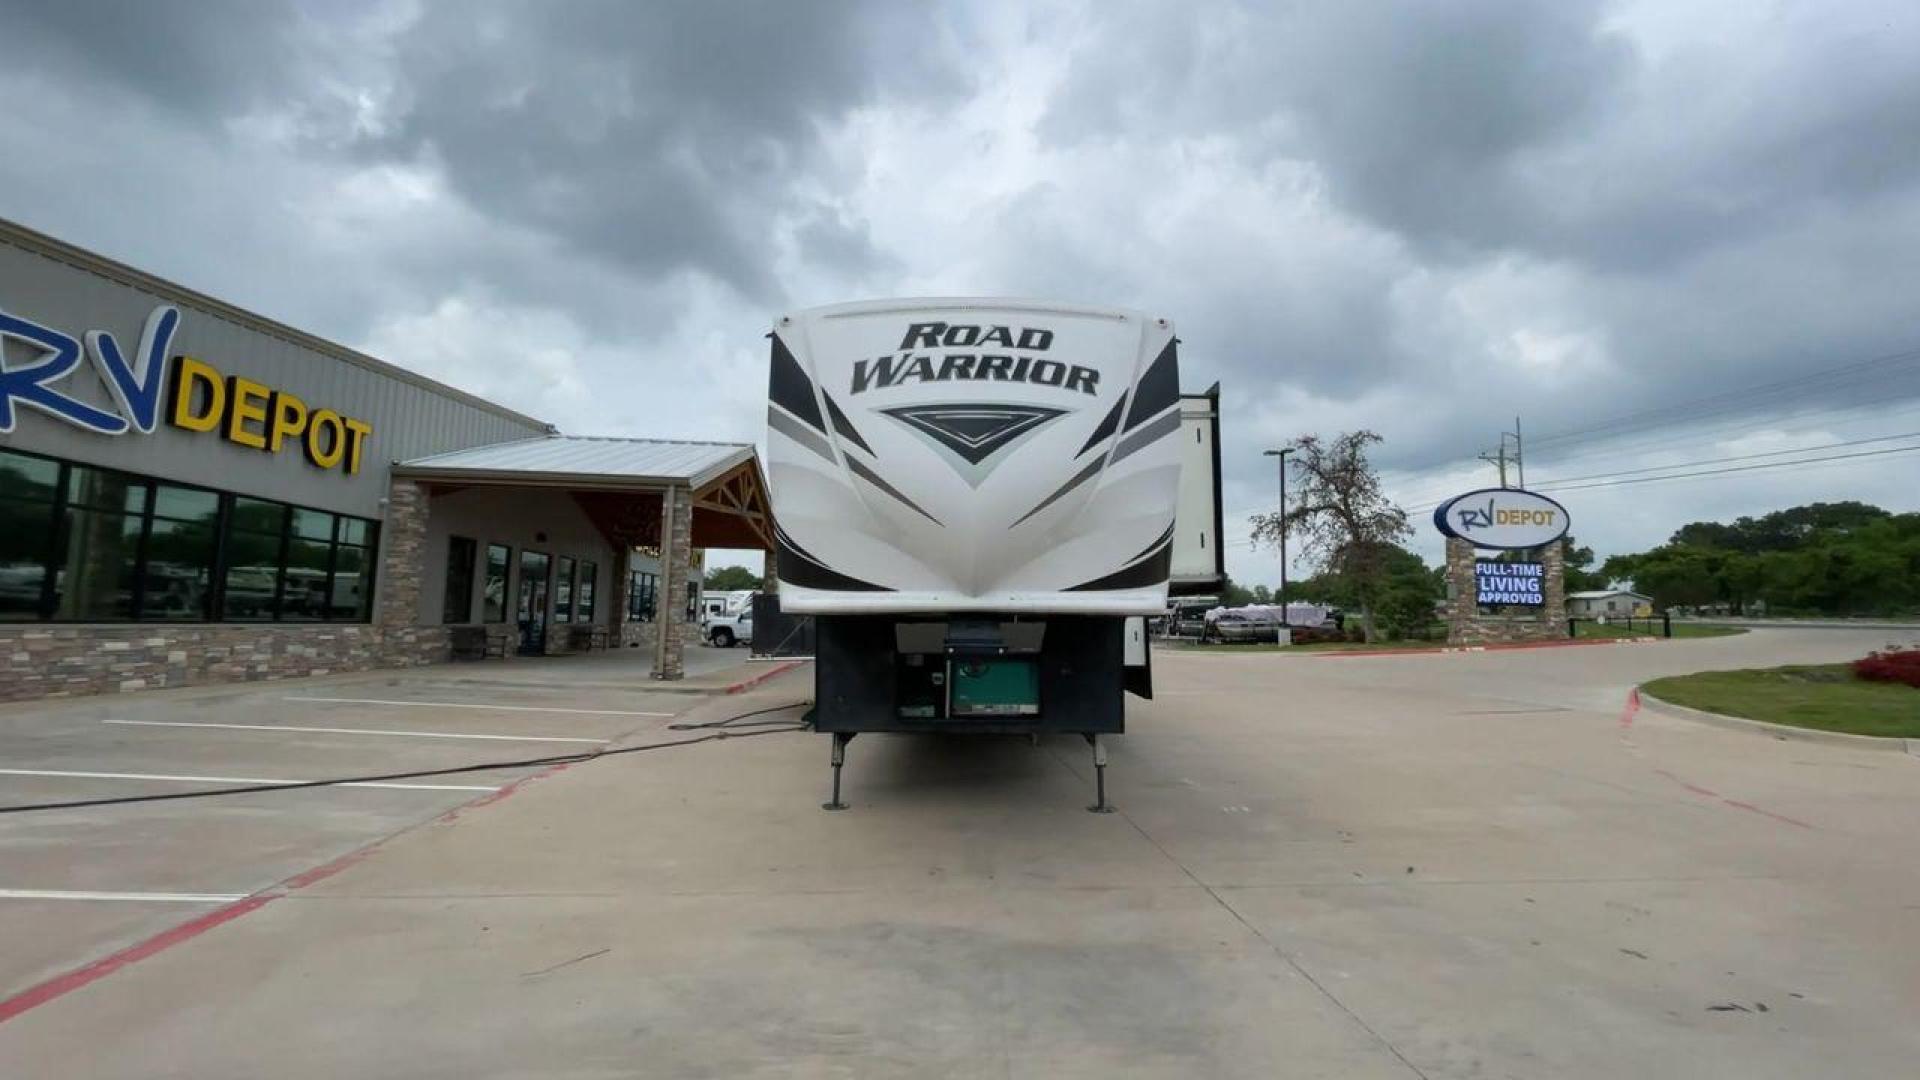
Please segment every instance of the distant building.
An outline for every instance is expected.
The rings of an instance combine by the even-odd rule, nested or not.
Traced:
[[[1629,590],[1612,589],[1607,590],[1582,591],[1569,594],[1567,601],[1568,614],[1574,616],[1630,615],[1650,610],[1653,602],[1652,597]]]

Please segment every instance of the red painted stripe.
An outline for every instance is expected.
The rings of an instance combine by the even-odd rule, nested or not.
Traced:
[[[1630,689],[1619,719],[1618,725],[1622,733],[1630,730],[1641,706],[1641,702],[1638,687]]]
[[[134,945],[84,966],[54,977],[0,1002],[0,1024],[29,1010],[87,985],[115,972],[249,913],[277,899],[279,894],[256,894],[171,928]]]
[[[1724,796],[1715,791],[1692,783],[1665,769],[1654,768],[1655,773],[1671,781],[1690,793],[1715,800],[1726,806],[1755,814],[1800,828],[1812,830],[1814,826],[1803,821],[1763,809],[1750,803]]]
[[[281,883],[280,888],[286,891],[292,891],[304,888],[331,877],[364,859],[377,847],[377,843],[350,852],[332,861],[294,875]]]
[[[1778,821],[1805,829],[1815,829],[1813,825],[1791,817],[1773,812],[1742,801],[1722,798],[1722,801],[1735,808],[1745,810]]]
[[[385,843],[414,829],[412,825],[315,867],[300,872],[267,889],[163,931],[115,953],[46,980],[0,1002],[0,1023],[86,986],[131,965],[187,941],[260,908],[295,891],[308,887],[338,874],[371,855]],[[566,769],[568,764],[560,764],[512,782],[495,791],[483,794],[431,820],[438,822],[452,821],[463,812],[502,801],[529,783]]]
[[[563,771],[571,767],[574,761],[550,766],[540,771],[512,781],[493,792],[483,794],[444,813],[434,820],[439,823],[451,823],[467,812],[500,802],[516,793],[528,784]]]
[[[771,665],[766,671],[729,685],[724,692],[730,695],[743,692],[795,668],[806,662],[802,660],[791,660]]]

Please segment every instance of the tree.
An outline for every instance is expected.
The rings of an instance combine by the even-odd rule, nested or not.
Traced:
[[[1394,545],[1384,555],[1384,585],[1378,599],[1378,621],[1385,636],[1391,639],[1407,639],[1417,635],[1423,637],[1436,616],[1436,603],[1445,595],[1444,568],[1429,568],[1415,553]]]
[[[1745,612],[1762,605],[1771,613],[1900,615],[1920,608],[1920,513],[1894,514],[1860,502],[1813,503],[1725,523],[1693,522],[1676,531],[1668,543],[1649,551],[1609,558],[1601,571],[1610,578],[1629,581],[1664,605],[1724,604],[1732,612]]]
[[[1253,593],[1245,587],[1234,581],[1230,576],[1223,577],[1219,597],[1221,605],[1227,607],[1241,607],[1253,602]]]
[[[1582,591],[1606,589],[1611,581],[1603,570],[1593,570],[1596,555],[1591,547],[1579,546],[1573,536],[1564,537],[1564,589],[1569,594]]]
[[[1256,544],[1277,544],[1283,525],[1288,535],[1301,538],[1303,556],[1322,573],[1331,574],[1352,592],[1359,608],[1367,642],[1378,640],[1375,613],[1386,587],[1397,542],[1411,535],[1406,513],[1385,497],[1378,477],[1367,460],[1367,447],[1382,440],[1376,433],[1365,429],[1344,434],[1328,443],[1316,435],[1303,435],[1289,443],[1293,455],[1289,460],[1295,482],[1292,504],[1274,513],[1254,515],[1252,538]]]
[[[706,573],[703,585],[705,590],[713,592],[744,591],[748,590],[759,591],[763,585],[762,578],[746,568],[739,566],[723,566],[710,569]]]

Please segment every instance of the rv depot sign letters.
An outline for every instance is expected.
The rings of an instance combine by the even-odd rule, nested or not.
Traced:
[[[326,408],[312,408],[298,396],[237,375],[226,375],[210,364],[187,355],[168,355],[182,317],[176,307],[161,304],[147,316],[138,348],[129,356],[109,331],[87,331],[83,342],[63,332],[0,311],[0,343],[15,342],[38,354],[31,361],[11,368],[0,364],[0,435],[14,430],[17,406],[27,406],[84,430],[108,436],[154,433],[163,411],[168,424],[183,431],[213,433],[235,445],[276,454],[294,442],[313,467],[358,473],[373,425]],[[80,366],[83,352],[107,389],[114,408],[103,409],[65,393],[60,387]]]

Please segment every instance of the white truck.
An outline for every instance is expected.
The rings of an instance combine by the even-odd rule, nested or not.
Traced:
[[[709,644],[720,647],[731,647],[738,643],[752,644],[752,599],[756,594],[752,589],[704,593],[702,598],[701,627],[702,636]]]
[[[703,631],[707,642],[714,647],[730,648],[738,644],[752,645],[753,639],[753,611],[750,603],[734,607],[729,613],[710,615]]]
[[[1181,484],[1183,424],[1176,341],[1169,321],[1134,312],[1011,300],[936,299],[853,303],[788,314],[773,327],[768,420],[769,479],[776,520],[778,594],[783,611],[815,617],[815,729],[832,734],[833,797],[825,807],[838,810],[846,744],[859,732],[963,732],[1084,735],[1094,752],[1097,810],[1105,810],[1103,736],[1124,731],[1123,692],[1152,696],[1144,618],[1165,612]]]

